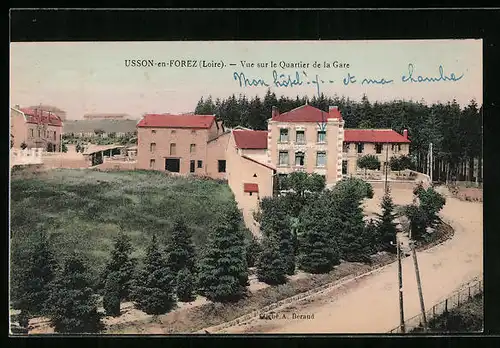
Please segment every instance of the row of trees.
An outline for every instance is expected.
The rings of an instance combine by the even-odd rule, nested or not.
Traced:
[[[380,251],[395,252],[395,238],[398,231],[396,221],[398,217],[389,190],[384,195],[381,202],[381,214],[366,222],[363,215],[362,202],[365,198],[373,198],[373,190],[370,184],[358,178],[342,179],[332,190],[325,190],[321,183],[322,177],[316,174],[292,173],[285,180],[284,186],[289,190],[284,194],[270,198],[264,198],[261,203],[261,211],[255,216],[259,219],[263,236],[261,249],[256,262],[258,279],[272,285],[281,284],[287,281],[287,275],[293,275],[297,268],[310,273],[327,273],[342,260],[354,262],[371,262],[370,255]],[[427,227],[434,227],[438,221],[438,213],[444,205],[445,199],[432,188],[425,190],[421,185],[415,189],[416,200],[411,205],[403,207],[402,212],[409,219],[413,238],[418,240],[427,236]]]
[[[413,160],[410,156],[404,155],[399,156],[392,156],[389,161],[390,170],[399,172],[406,169],[415,169],[415,164]],[[374,155],[369,154],[359,157],[357,161],[357,166],[361,169],[365,169],[365,174],[367,170],[381,170],[381,163],[378,157]]]
[[[279,98],[268,90],[263,98],[255,97],[250,99],[243,95],[238,96],[232,95],[227,98],[214,100],[209,96],[200,99],[195,110],[195,114],[216,114],[227,127],[241,126],[262,130],[267,129],[267,119],[270,118],[272,107],[276,106],[280,111],[285,112],[307,103],[326,112],[331,105],[338,106],[346,123],[345,128],[390,128],[400,133],[407,128],[411,139],[410,152],[416,156],[416,169],[421,172],[427,172],[427,156],[429,149],[429,143],[433,143],[434,163],[433,177],[443,181],[454,177],[458,180],[474,180],[474,159],[478,160],[478,181],[482,181],[481,171],[482,163],[482,107],[473,100],[463,109],[455,100],[450,102],[427,105],[422,101],[418,102],[410,101],[370,102],[365,95],[360,102],[337,96],[303,97],[289,98],[283,96]],[[467,162],[469,170],[463,170]]]
[[[196,254],[191,234],[183,220],[177,220],[165,247],[154,234],[141,263],[131,256],[134,250],[128,237],[122,233],[117,237],[107,265],[97,281],[89,272],[84,255],[70,254],[60,263],[55,259],[46,235],[41,233],[25,265],[26,272],[20,275],[19,301],[15,307],[21,310],[20,323],[26,326],[30,317],[42,315],[48,316],[57,332],[95,332],[102,329],[101,320],[103,315],[98,309],[100,294],[106,315],[116,316],[120,315],[120,304],[124,301],[134,301],[136,307],[149,314],[163,314],[175,307],[177,301],[190,302],[199,294],[212,301],[224,302],[236,300],[245,294],[248,283],[247,249],[251,250],[241,226],[241,214],[235,203],[220,213],[220,222],[210,233],[208,245],[199,257]]]
[[[361,204],[363,199],[374,197],[371,185],[360,179],[352,178],[342,180],[331,190],[325,190],[324,178],[320,175],[297,172],[285,177],[281,186],[289,191],[281,195],[263,199],[258,216],[263,236],[261,250],[257,262],[257,275],[259,280],[271,284],[280,284],[286,282],[287,276],[294,274],[297,268],[310,273],[327,273],[342,260],[370,262],[369,256],[376,251],[391,250],[392,246],[389,242],[395,238],[396,231],[394,223],[393,206],[389,196],[383,204],[383,213],[378,220],[365,223]]]

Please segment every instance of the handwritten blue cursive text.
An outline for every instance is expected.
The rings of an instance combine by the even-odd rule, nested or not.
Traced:
[[[444,70],[442,65],[439,66],[439,77],[427,77],[419,76],[415,77],[413,76],[414,70],[414,65],[410,63],[408,66],[408,76],[402,75],[402,82],[415,82],[419,83],[424,82],[429,82],[450,81],[454,81],[452,82],[459,81],[465,75],[463,74],[458,77],[453,72],[448,76],[444,75]]]

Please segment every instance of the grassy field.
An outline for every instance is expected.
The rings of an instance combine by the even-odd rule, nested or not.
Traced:
[[[429,332],[434,333],[455,333],[478,332],[482,332],[484,320],[484,306],[483,295],[479,294],[468,301],[453,309],[448,312],[434,318],[429,321]],[[422,328],[416,328],[411,332],[416,333],[422,332]]]
[[[34,173],[15,173],[11,180],[11,265],[14,272],[22,262],[24,253],[31,247],[33,234],[41,230],[47,231],[57,257],[61,259],[63,255],[76,249],[87,255],[93,272],[100,271],[108,259],[114,237],[121,231],[129,235],[135,248],[134,256],[141,258],[152,234],[156,233],[160,241],[164,241],[169,236],[175,216],[183,216],[192,230],[195,244],[198,248],[205,244],[208,231],[218,220],[217,213],[229,202],[234,201],[234,197],[229,187],[225,184],[214,181],[183,177],[172,177],[160,172],[148,171],[134,171],[102,172],[90,170],[76,170],[63,169]]]

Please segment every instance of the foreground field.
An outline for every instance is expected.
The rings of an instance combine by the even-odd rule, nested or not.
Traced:
[[[90,170],[77,170],[65,169],[13,175],[11,182],[11,258],[13,294],[15,299],[16,269],[23,261],[23,253],[32,246],[31,238],[40,230],[47,231],[58,260],[69,251],[77,250],[88,255],[92,272],[100,272],[109,256],[113,238],[121,231],[130,236],[135,250],[133,256],[141,258],[152,233],[156,233],[161,241],[168,237],[175,217],[183,215],[192,231],[194,243],[199,249],[205,244],[208,231],[217,221],[215,212],[235,198],[228,186],[214,181],[179,177],[171,177],[159,172],[143,171],[102,172]]]
[[[306,302],[300,302],[291,307],[276,311],[274,320],[257,319],[244,325],[231,327],[221,332],[232,333],[385,333],[397,326],[399,321],[397,274],[397,265],[394,263],[356,282],[327,291]],[[483,272],[482,225],[482,203],[461,201],[447,196],[447,202],[441,213],[443,220],[451,225],[455,230],[454,238],[441,245],[418,253],[418,257],[425,303],[430,306],[449,294],[462,284],[467,282]],[[412,258],[408,257],[403,260],[404,313],[407,319],[419,313],[419,302]],[[396,204],[406,204],[411,201],[412,193],[410,189],[393,189],[392,194]],[[375,198],[366,202],[365,211],[370,214],[378,211],[377,204],[383,192],[381,188],[375,188]]]

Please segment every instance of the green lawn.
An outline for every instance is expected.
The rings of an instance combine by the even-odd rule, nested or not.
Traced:
[[[11,182],[11,259],[12,273],[22,265],[23,254],[31,247],[30,237],[38,231],[44,230],[48,232],[58,259],[72,250],[78,250],[88,256],[93,271],[98,272],[103,266],[109,256],[113,238],[121,230],[131,237],[135,250],[134,255],[141,258],[152,233],[156,233],[161,242],[169,235],[175,216],[183,216],[192,230],[195,245],[199,248],[205,245],[208,231],[218,221],[217,212],[234,199],[231,189],[225,184],[210,180],[168,176],[164,173],[151,171],[134,171],[102,172],[90,170],[77,170],[63,169],[31,174],[13,175]]]

